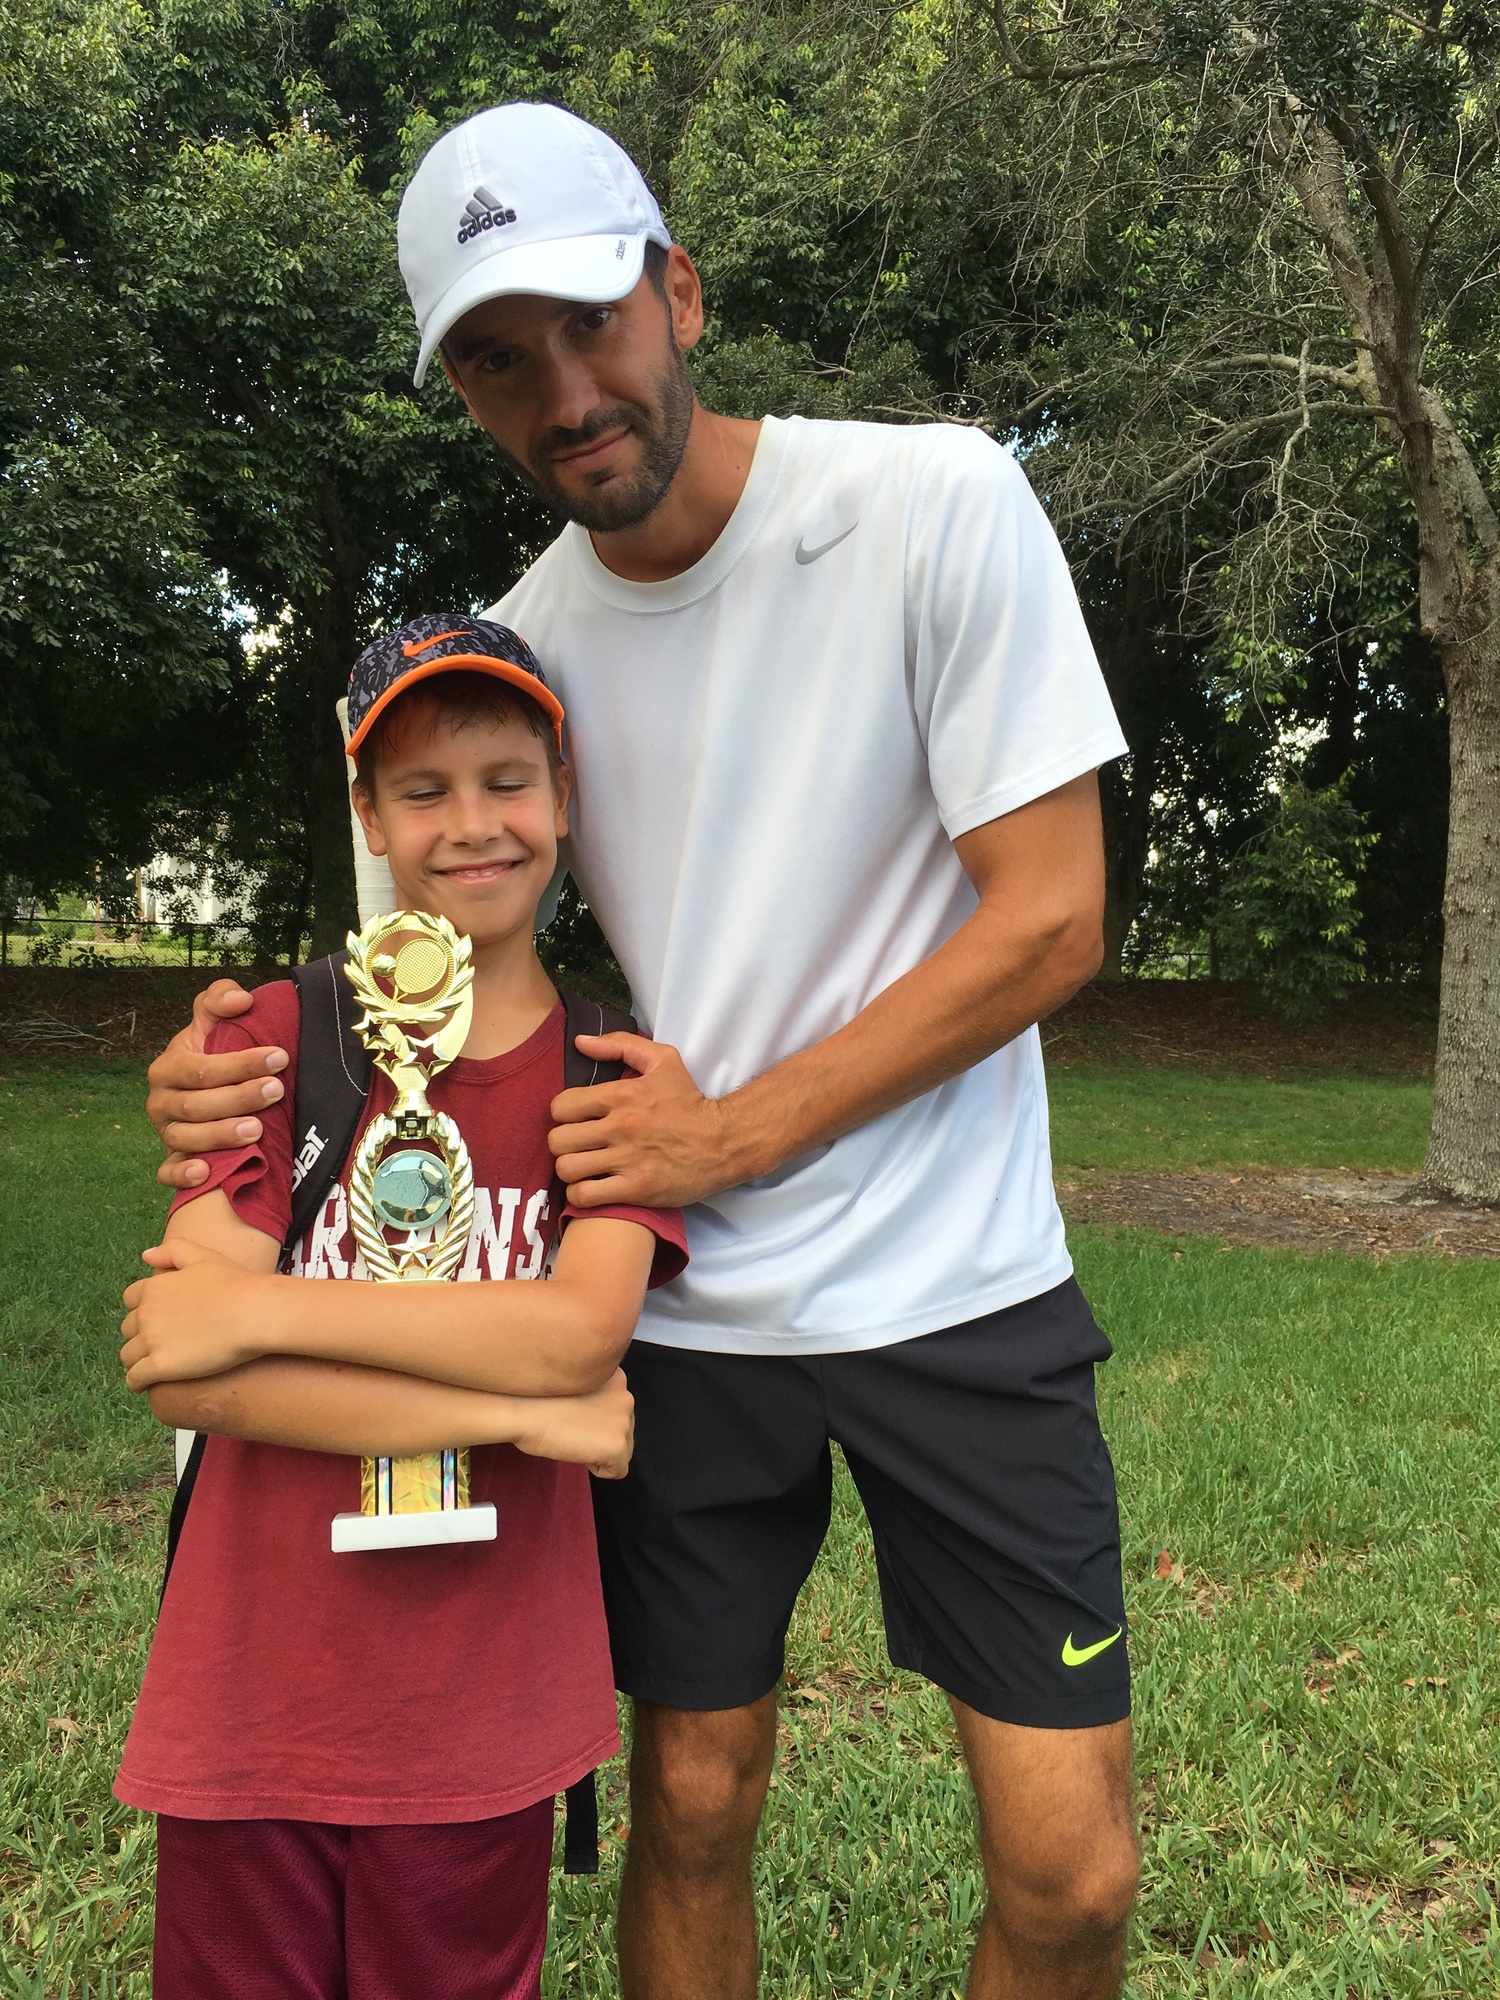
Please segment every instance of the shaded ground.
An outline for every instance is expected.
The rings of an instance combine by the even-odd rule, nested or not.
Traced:
[[[1430,1080],[1436,1031],[1435,999],[1420,991],[1371,985],[1358,987],[1316,1022],[1292,1026],[1271,1011],[1252,986],[1225,982],[1162,980],[1092,982],[1041,1027],[1049,1067],[1088,1064],[1183,1069],[1276,1078],[1309,1073],[1399,1073]]]
[[[212,980],[232,973],[251,986],[279,976],[275,968],[246,971],[224,968],[197,970],[175,967],[113,969],[102,971],[56,968],[11,967],[0,971],[0,1056],[68,1059],[92,1055],[127,1055],[149,1060],[190,1016],[193,996]]]
[[[1107,1065],[1149,1069],[1168,1068],[1275,1078],[1322,1072],[1399,1074],[1430,1078],[1436,1014],[1429,997],[1402,989],[1360,987],[1321,1020],[1301,1027],[1284,1023],[1249,986],[1201,981],[1132,980],[1092,984],[1042,1026],[1049,1067]],[[278,968],[124,968],[98,971],[58,968],[0,968],[0,1055],[154,1054],[188,1017],[195,992],[229,971],[251,986],[282,975]]]
[[[1202,1172],[1108,1175],[1079,1174],[1058,1184],[1059,1197],[1068,1221],[1152,1229],[1170,1234],[1212,1234],[1228,1244],[1285,1247],[1379,1259],[1390,1254],[1419,1252],[1454,1258],[1500,1258],[1500,1210],[1464,1208],[1454,1203],[1407,1200],[1414,1176],[1387,1172],[1245,1169],[1232,1174]]]

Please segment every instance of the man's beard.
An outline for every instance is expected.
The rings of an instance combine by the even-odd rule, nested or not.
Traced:
[[[686,448],[695,403],[691,380],[681,354],[674,345],[667,365],[654,382],[656,412],[637,403],[625,403],[593,412],[579,428],[550,430],[537,448],[541,466],[528,465],[501,449],[518,475],[547,505],[591,532],[608,533],[638,526],[658,507],[677,471]],[[589,443],[624,424],[641,440],[641,460],[633,478],[610,477],[599,489],[579,496],[565,490],[551,469],[551,454]]]

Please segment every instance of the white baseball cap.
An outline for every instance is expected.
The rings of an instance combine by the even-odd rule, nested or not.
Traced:
[[[420,388],[433,354],[451,327],[473,307],[493,297],[522,293],[602,304],[624,297],[640,281],[647,242],[671,244],[660,210],[635,163],[609,135],[554,104],[517,102],[485,110],[440,137],[424,156],[400,203],[397,230],[399,262],[416,317],[420,346],[414,381]]]

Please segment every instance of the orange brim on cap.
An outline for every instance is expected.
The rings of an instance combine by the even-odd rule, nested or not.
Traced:
[[[378,718],[393,701],[417,682],[455,670],[475,671],[506,682],[531,698],[550,719],[560,752],[562,744],[563,707],[553,692],[522,667],[487,654],[455,654],[414,665],[379,695],[345,745],[346,755],[353,757]]]

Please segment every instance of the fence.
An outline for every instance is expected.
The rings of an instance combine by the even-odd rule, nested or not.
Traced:
[[[247,944],[243,927],[234,921],[177,922],[114,921],[107,917],[20,916],[0,914],[0,967],[31,965],[87,970],[137,966],[208,966],[243,963]]]

